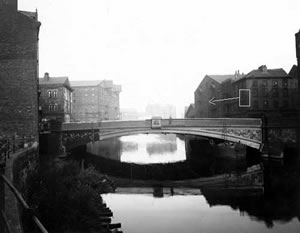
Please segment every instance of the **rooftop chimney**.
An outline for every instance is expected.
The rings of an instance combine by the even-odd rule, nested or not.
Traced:
[[[265,72],[267,71],[267,66],[265,65],[261,65],[258,69],[260,70],[258,71]]]
[[[234,78],[236,79],[239,79],[241,75],[240,76],[240,71],[238,70],[236,71],[235,72]]]
[[[44,79],[47,81],[51,80],[50,79],[49,73],[47,71],[44,75]]]

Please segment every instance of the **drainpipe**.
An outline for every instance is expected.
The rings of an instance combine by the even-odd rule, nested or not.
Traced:
[[[5,213],[5,198],[4,181],[2,177],[4,174],[5,167],[5,163],[2,161],[0,161],[0,232],[5,232],[5,222],[4,218],[3,213]]]
[[[297,141],[298,159],[300,156],[300,29],[299,32],[295,34],[296,49],[297,65],[297,78],[298,82],[297,99]]]

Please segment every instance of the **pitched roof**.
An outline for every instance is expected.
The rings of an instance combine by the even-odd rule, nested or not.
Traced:
[[[102,81],[100,80],[91,80],[87,81],[72,81],[70,82],[72,87],[80,87],[91,86],[95,86],[99,85]]]
[[[235,77],[235,75],[206,75],[206,76],[211,78],[212,79],[213,79],[219,83],[220,83],[220,84],[226,80],[230,79],[234,79]]]
[[[32,19],[37,20],[37,12],[33,12],[23,11],[19,11],[19,12],[28,17]]]
[[[263,78],[270,77],[272,78],[277,77],[284,77],[288,75],[282,68],[278,68],[280,69],[267,69],[264,71],[260,70],[262,69],[257,69],[253,70],[247,74],[246,73],[245,78],[252,78],[265,77]]]
[[[68,77],[64,76],[66,77],[51,77],[48,79],[43,78],[39,78],[39,83],[40,85],[47,84],[64,84],[68,79]]]
[[[297,78],[297,65],[293,65],[293,66],[290,71],[289,74],[292,78]]]
[[[196,116],[195,115],[195,104],[190,104],[187,109],[185,113],[185,117],[187,118]]]
[[[39,85],[62,85],[66,87],[72,91],[73,90],[71,86],[70,87],[70,83],[67,76],[63,77],[49,77],[49,79],[47,79],[43,77],[44,78],[39,78]]]

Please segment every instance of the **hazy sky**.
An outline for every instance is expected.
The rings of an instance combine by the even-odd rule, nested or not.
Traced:
[[[174,104],[177,108],[177,112],[182,113],[185,106],[193,102],[194,91],[206,74],[233,74],[237,69],[246,74],[264,63],[269,68],[284,68],[288,73],[292,65],[296,63],[295,50],[295,34],[300,28],[300,0],[150,0],[86,0],[82,1],[74,0],[19,0],[19,10],[34,11],[38,8],[39,20],[42,24],[39,37],[40,77],[47,71],[52,76],[68,76],[70,80],[79,80],[112,79],[114,83],[122,85],[123,90],[120,96],[121,108],[129,107],[143,110],[147,103],[157,103]]]

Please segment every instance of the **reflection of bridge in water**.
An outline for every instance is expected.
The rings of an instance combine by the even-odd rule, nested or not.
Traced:
[[[174,134],[195,135],[213,139],[223,140],[240,143],[247,146],[257,149],[261,149],[263,143],[262,140],[262,124],[261,119],[249,118],[200,118],[198,119],[162,119],[134,121],[113,121],[91,122],[64,123],[59,131],[63,132],[62,141],[65,147],[69,148],[84,144],[90,141],[104,140],[110,138],[138,134],[158,133],[161,134]]]

